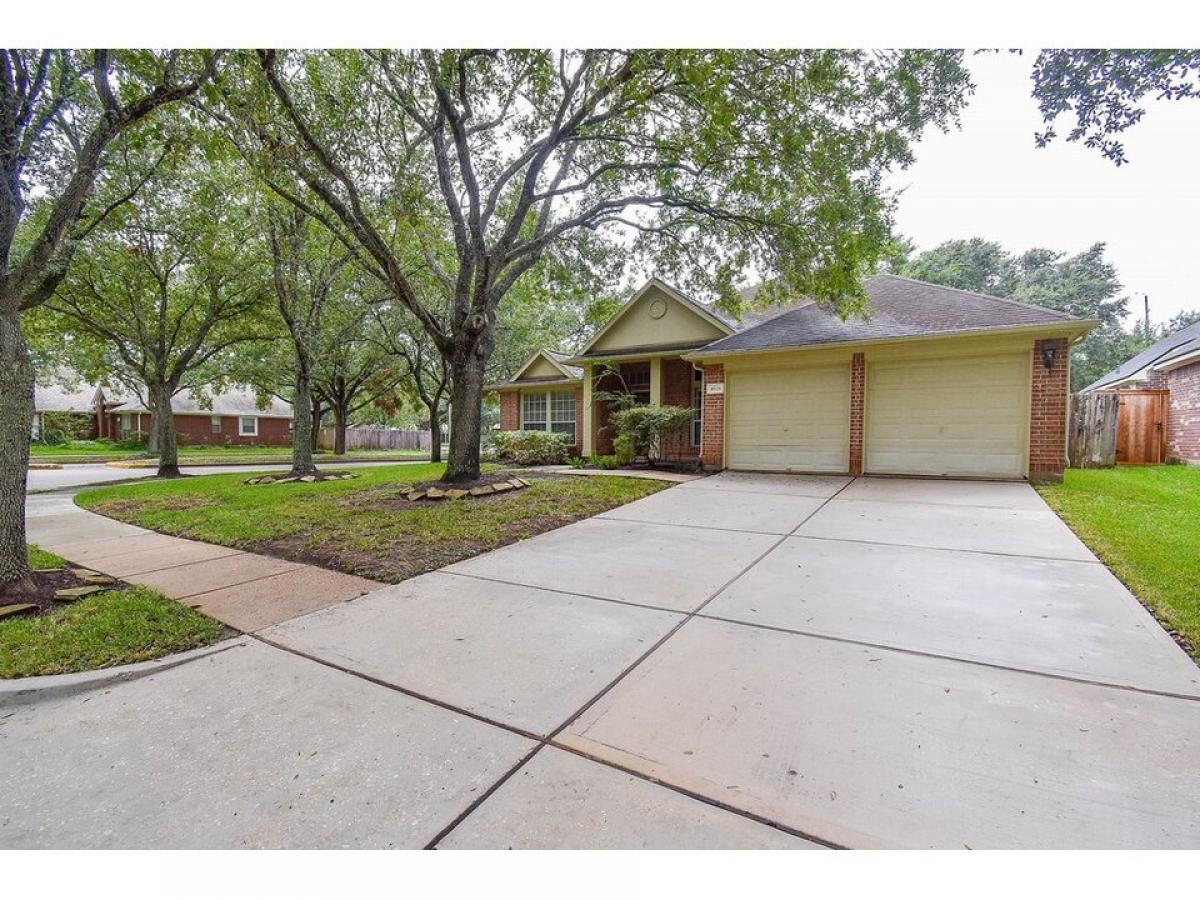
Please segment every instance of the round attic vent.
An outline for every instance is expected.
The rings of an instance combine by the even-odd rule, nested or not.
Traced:
[[[660,297],[652,300],[648,309],[648,313],[652,319],[660,319],[667,313],[667,301]]]

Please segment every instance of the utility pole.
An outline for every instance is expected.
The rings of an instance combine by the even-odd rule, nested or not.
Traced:
[[[1150,319],[1150,307],[1148,294],[1144,294],[1144,331],[1146,339],[1148,340],[1152,339]]]

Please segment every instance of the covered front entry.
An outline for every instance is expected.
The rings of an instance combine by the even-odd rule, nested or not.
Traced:
[[[1030,354],[1007,353],[995,355],[868,362],[866,378],[865,429],[865,467],[866,473],[1015,478],[1025,475],[1028,438],[1030,383]]]
[[[727,430],[727,467],[745,470],[845,473],[848,469],[850,434],[850,364],[769,369],[731,373],[728,377],[726,402]]]

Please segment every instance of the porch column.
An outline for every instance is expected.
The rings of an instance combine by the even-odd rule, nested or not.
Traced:
[[[594,414],[592,398],[593,388],[593,370],[591,364],[586,364],[583,368],[582,397],[582,407],[579,411],[583,425],[581,454],[584,458],[591,456],[594,451]]]
[[[655,357],[650,360],[650,405],[654,407],[662,405],[662,357]]]

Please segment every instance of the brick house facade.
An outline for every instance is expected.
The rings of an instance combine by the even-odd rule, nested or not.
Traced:
[[[242,417],[192,414],[175,414],[174,419],[180,445],[217,446],[288,446],[291,442],[291,420],[286,418],[253,416],[256,421],[256,435],[241,434],[240,423]],[[131,433],[149,433],[153,427],[153,415],[149,413],[123,413],[109,412],[104,418],[103,435],[120,441]]]
[[[499,386],[501,429],[522,428],[522,396],[576,384],[576,432],[580,455],[612,453],[608,404],[597,394],[625,390],[639,403],[694,409],[692,427],[668,440],[661,456],[668,461],[697,462],[708,471],[731,467],[751,470],[1059,480],[1066,463],[1070,349],[1094,324],[1039,307],[887,275],[870,279],[864,284],[873,307],[872,318],[843,318],[815,303],[801,302],[755,314],[745,323],[730,323],[653,278],[574,356],[546,352]],[[566,380],[566,365],[579,373]]]

